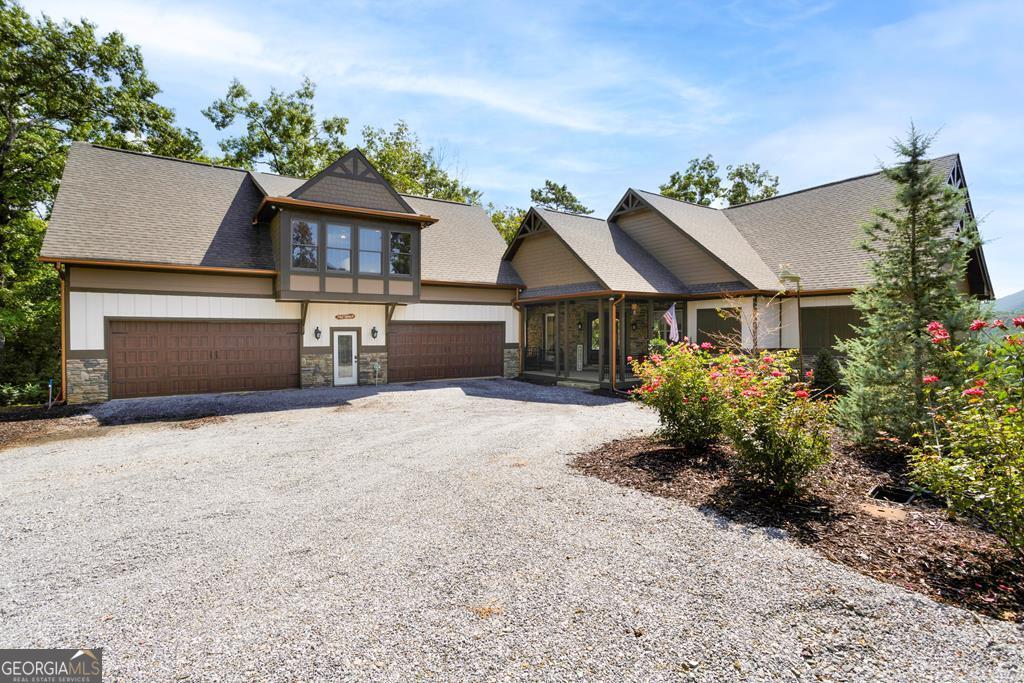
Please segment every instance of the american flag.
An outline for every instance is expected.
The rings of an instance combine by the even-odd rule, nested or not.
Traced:
[[[679,342],[680,338],[675,309],[675,304],[674,302],[663,315],[663,319],[668,326],[668,330],[669,340],[674,343]]]

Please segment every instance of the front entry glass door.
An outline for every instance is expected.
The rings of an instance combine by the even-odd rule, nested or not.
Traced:
[[[353,385],[357,383],[358,376],[357,371],[357,336],[355,331],[335,331],[333,343],[334,385]]]

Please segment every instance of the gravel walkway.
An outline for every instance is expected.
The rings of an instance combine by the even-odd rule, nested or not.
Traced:
[[[989,621],[855,573],[771,533],[739,527],[686,506],[575,474],[565,466],[571,454],[653,426],[653,417],[635,406],[570,390],[493,380],[370,389],[348,389],[112,402],[92,412],[104,425],[146,419],[167,421],[98,428],[86,438],[30,444],[0,453],[0,647],[102,646],[110,680],[364,680],[368,679],[733,680],[1021,680],[1024,675],[1024,631],[1014,625]],[[229,415],[196,422],[173,421],[213,413]]]

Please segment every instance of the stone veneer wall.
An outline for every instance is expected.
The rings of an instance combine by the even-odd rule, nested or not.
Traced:
[[[387,351],[361,351],[358,355],[358,384],[376,384],[387,384]],[[380,369],[375,381],[373,366],[374,362],[380,363]]]
[[[109,386],[108,381],[108,364],[106,358],[82,359],[69,358],[66,362],[67,376],[67,384],[66,399],[69,404],[77,404],[107,401],[108,397]]]
[[[329,351],[325,353],[302,353],[300,357],[301,379],[301,388],[333,386],[333,357]]]
[[[503,362],[503,376],[506,378],[515,378],[520,376],[520,369],[519,350],[517,346],[516,348],[508,348],[504,349]]]

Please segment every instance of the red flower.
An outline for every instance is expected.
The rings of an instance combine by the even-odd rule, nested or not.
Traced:
[[[975,386],[983,387],[987,385],[988,383],[985,379],[981,378],[979,378],[974,381]]]
[[[997,319],[992,322],[991,326],[995,328],[1003,329],[1003,330],[1007,329],[1007,325],[1002,319]]]
[[[929,333],[934,334],[937,332],[945,330],[944,326],[941,322],[937,321],[933,321],[928,324],[926,329]]]
[[[762,362],[766,364],[770,364],[774,363],[775,359],[771,356],[765,356],[762,358]]]
[[[931,342],[934,344],[938,344],[950,339],[950,335],[948,331],[943,328],[936,331],[932,332]]]
[[[794,391],[794,397],[803,399],[809,397],[809,391],[801,389]]]
[[[935,375],[927,375],[922,378],[922,382],[925,384],[931,384],[936,383],[940,381],[939,377]]]
[[[663,359],[663,356],[659,354],[652,354],[650,357],[651,360],[655,365],[660,364]]]
[[[700,348],[706,350],[712,349],[713,345],[709,342],[704,342],[700,344]],[[1024,318],[1021,319],[1024,320]]]
[[[746,397],[759,397],[763,395],[762,391],[755,389],[749,388],[742,391],[741,394]]]
[[[704,395],[700,397],[702,402],[706,402],[709,400],[708,396]]]
[[[1024,316],[1020,316],[1013,319],[1013,324],[1015,327],[1024,328]]]
[[[1024,337],[1017,335],[1007,335],[1006,338],[1007,343],[1011,345],[1020,346],[1024,345]]]
[[[975,319],[970,325],[970,331],[978,331],[983,329],[987,327],[987,321],[980,319]]]
[[[1017,413],[1020,410],[1015,406],[1009,406],[1011,407],[1007,408],[1007,412],[1011,414]]]
[[[811,369],[805,372],[805,377],[809,379],[814,377],[814,371],[815,370]]]
[[[979,387],[973,387],[963,391],[962,394],[964,396],[979,397],[984,396],[985,390]]]
[[[626,360],[628,361],[626,362],[631,362],[633,361],[633,357],[631,356],[627,356]]]
[[[783,376],[784,373],[778,370],[774,370],[769,374],[774,377],[779,377]]]

